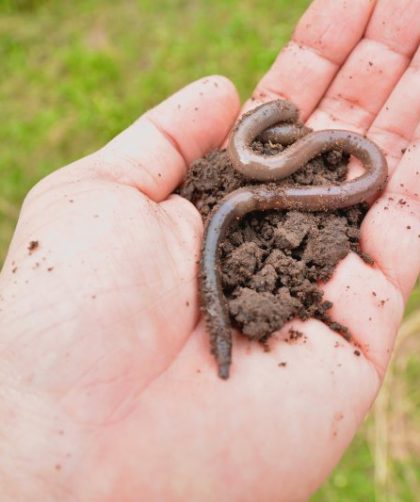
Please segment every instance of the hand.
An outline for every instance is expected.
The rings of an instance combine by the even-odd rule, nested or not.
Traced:
[[[332,280],[325,285],[326,297],[334,302],[332,317],[349,327],[361,346],[361,354],[317,320],[292,323],[308,337],[305,345],[274,344],[269,354],[243,340],[235,340],[232,374],[227,382],[218,379],[197,303],[197,263],[203,226],[197,211],[186,200],[170,194],[181,181],[189,162],[222,143],[239,112],[238,96],[231,83],[219,76],[193,83],[146,114],[103,149],[47,177],[28,194],[0,279],[0,436],[1,440],[0,477],[4,500],[302,500],[314,491],[336,464],[374,400],[385,371],[406,300],[420,270],[420,205],[419,201],[420,97],[419,51],[418,0],[394,2],[316,0],[301,20],[291,41],[258,86],[247,107],[279,96],[295,101],[312,128],[345,128],[368,134],[386,153],[390,172],[387,190],[369,212],[362,226],[362,248],[376,260],[373,268],[351,253],[339,265]],[[277,362],[287,360],[287,368],[279,368]]]

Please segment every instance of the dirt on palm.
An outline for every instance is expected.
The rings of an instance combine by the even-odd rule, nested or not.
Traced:
[[[232,226],[228,236],[221,244],[221,267],[224,293],[228,303],[232,325],[236,327],[247,337],[264,342],[288,321],[294,318],[306,319],[313,317],[321,320],[348,339],[352,337],[347,328],[333,321],[327,313],[333,304],[324,298],[318,283],[327,281],[331,276],[337,263],[352,250],[369,261],[361,251],[359,245],[359,229],[367,209],[367,205],[361,204],[347,209],[328,212],[308,213],[296,211],[272,211],[251,213]],[[250,181],[234,170],[225,150],[215,150],[192,164],[184,182],[177,192],[195,205],[204,219],[208,217],[212,209],[223,196],[240,187],[257,183]],[[348,155],[338,151],[330,151],[313,159],[291,176],[281,181],[277,185],[309,185],[338,184],[344,181],[347,175]],[[256,151],[269,155],[280,151],[284,148],[280,144],[263,143],[257,139],[252,145]]]

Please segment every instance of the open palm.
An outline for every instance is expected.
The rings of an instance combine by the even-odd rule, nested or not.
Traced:
[[[316,489],[336,464],[371,405],[382,381],[406,301],[420,269],[420,102],[419,1],[345,1],[316,0],[302,18],[291,41],[258,86],[246,108],[277,97],[289,98],[299,106],[303,117],[313,129],[344,128],[367,134],[387,155],[390,179],[385,193],[371,208],[361,228],[362,249],[376,259],[373,267],[351,253],[338,266],[332,280],[325,285],[326,297],[334,302],[332,317],[350,328],[360,347],[360,352],[317,320],[290,323],[305,333],[308,342],[291,345],[277,341],[269,354],[243,340],[236,340],[231,378],[226,382],[217,378],[197,300],[197,271],[203,224],[193,205],[178,196],[170,195],[183,178],[188,163],[223,143],[239,112],[239,100],[232,83],[219,76],[195,82],[147,113],[103,149],[51,175],[36,186],[28,196],[0,278],[0,436],[1,440],[0,477],[5,500],[128,500],[302,500]]]

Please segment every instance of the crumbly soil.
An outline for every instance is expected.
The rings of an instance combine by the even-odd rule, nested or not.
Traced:
[[[350,340],[350,334],[347,328],[333,321],[327,313],[333,304],[325,299],[319,285],[330,278],[337,263],[352,251],[369,260],[359,249],[359,228],[367,209],[365,205],[358,205],[347,209],[328,212],[310,213],[295,211],[272,211],[251,213],[233,225],[226,240],[221,245],[221,265],[223,277],[223,289],[228,303],[232,325],[238,328],[246,337],[265,343],[272,334],[293,318],[307,319],[312,317],[323,320],[333,329]],[[240,187],[260,182],[251,182],[233,169],[225,150],[215,150],[192,164],[185,180],[177,192],[195,205],[205,220],[214,206],[223,196]],[[278,185],[309,185],[338,184],[346,179],[348,156],[338,151],[330,151],[312,160],[294,174],[278,183]],[[256,151],[269,155],[282,150],[282,145],[255,141],[253,146]]]

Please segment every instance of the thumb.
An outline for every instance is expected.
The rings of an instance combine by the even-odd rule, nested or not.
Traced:
[[[102,175],[115,181],[134,186],[157,203],[164,200],[176,187],[181,181],[189,164],[195,159],[203,155],[211,149],[221,145],[228,133],[239,111],[239,97],[232,83],[224,77],[213,76],[199,80],[182,89],[142,116],[101,150]]]

